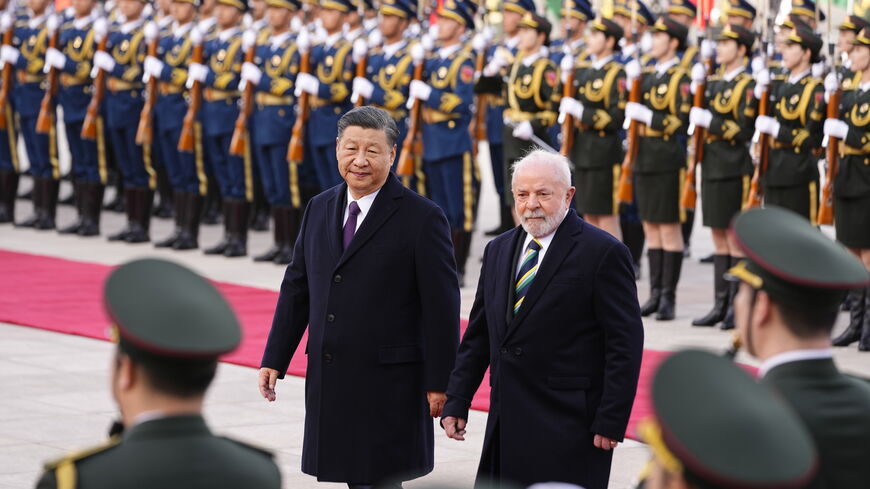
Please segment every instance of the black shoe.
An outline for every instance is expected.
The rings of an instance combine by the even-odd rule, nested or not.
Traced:
[[[13,223],[15,215],[15,207],[19,177],[15,171],[4,170],[0,170],[0,223]]]
[[[662,289],[662,273],[663,249],[648,249],[648,255],[649,271],[650,293],[649,299],[641,306],[641,315],[645,317],[655,313],[659,308]]]
[[[198,193],[182,193],[184,208],[182,212],[183,216],[182,227],[180,235],[173,245],[173,249],[178,250],[188,250],[198,248],[198,238],[203,199]]]
[[[269,210],[268,206],[257,210],[253,215],[250,220],[249,229],[255,231],[269,231],[270,210]]]
[[[226,257],[241,257],[247,255],[247,240],[249,203],[242,199],[227,199],[229,211],[225,218],[229,221],[227,237],[227,244],[223,254]]]
[[[832,345],[838,347],[846,347],[860,340],[865,322],[865,316],[866,312],[864,307],[858,307],[859,303],[863,306],[867,292],[867,288],[849,291],[849,296],[851,296],[851,302],[853,305],[850,309],[850,320],[846,329],[832,341]]]
[[[730,263],[730,255],[715,255],[714,268],[714,304],[712,309],[704,316],[692,321],[692,326],[702,326],[707,327],[714,326],[725,318],[728,306],[729,289],[729,285],[725,278],[725,274]]]
[[[660,321],[666,321],[675,319],[675,311],[676,291],[680,276],[683,259],[683,251],[665,251],[663,254],[662,277],[662,290],[660,303],[656,315],[656,319]]]
[[[152,205],[153,207],[154,192],[147,188],[134,188],[133,191],[134,198],[132,202],[133,206],[133,212],[129,214],[132,218],[131,225],[125,241],[132,244],[150,242],[150,237],[149,233]]]
[[[105,188],[103,184],[99,182],[83,182],[81,196],[83,217],[79,228],[77,234],[84,237],[96,236],[100,234],[100,218],[102,210],[102,202]]]
[[[41,191],[42,195],[42,211],[40,219],[35,223],[34,228],[38,230],[51,230],[56,229],[56,224],[55,220],[58,201],[59,181],[52,178],[42,178],[40,180],[43,187]]]
[[[286,211],[287,207],[281,206],[272,206],[273,230],[273,244],[265,253],[258,255],[252,259],[256,262],[260,262],[273,261],[285,246],[284,240],[286,233]]]

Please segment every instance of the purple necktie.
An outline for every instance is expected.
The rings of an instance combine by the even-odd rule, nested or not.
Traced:
[[[360,212],[359,204],[355,201],[353,201],[349,204],[348,211],[348,217],[343,230],[343,249],[347,249],[355,233],[357,225],[357,218]]]

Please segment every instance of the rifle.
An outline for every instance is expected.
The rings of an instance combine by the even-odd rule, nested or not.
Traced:
[[[94,81],[94,89],[86,113],[82,128],[81,137],[88,140],[97,140],[97,122],[102,102],[105,96],[105,73],[103,69],[98,69]],[[105,52],[107,48],[108,34],[98,41],[97,52]]]
[[[158,82],[157,77],[150,76],[146,82],[145,95],[145,103],[141,112],[135,140],[138,145],[142,146],[152,144],[153,140],[153,112],[158,94]],[[159,41],[159,34],[149,41],[147,55],[151,57],[156,57]]]
[[[569,157],[573,145],[574,133],[574,123],[573,116],[566,114],[558,121],[561,123],[562,141],[560,152],[564,157]],[[574,81],[574,71],[572,62],[572,69],[568,71],[564,84],[563,89],[562,97],[574,97],[573,89]],[[572,38],[573,33],[570,30],[566,30],[565,41],[565,47],[569,46]],[[565,56],[574,56],[570,49],[565,52]]]
[[[619,202],[630,203],[633,201],[633,165],[637,155],[639,142],[639,132],[640,122],[631,119],[628,130],[627,139],[628,147],[626,156],[622,164],[621,172],[617,192],[617,199]],[[629,94],[629,102],[641,103],[641,84],[642,72],[632,81]],[[637,41],[636,37],[636,18],[637,2],[632,2],[632,14],[631,19],[632,27],[632,31],[631,35],[633,44]],[[637,54],[638,60],[640,57],[640,52],[638,49]]]
[[[408,131],[402,145],[402,149],[397,166],[396,173],[400,176],[412,176],[414,173],[414,160],[416,156],[422,148],[415,147],[415,142],[421,127],[420,121],[421,115],[421,100],[415,99],[409,115],[409,126]],[[413,80],[422,80],[424,60],[415,63],[413,75]]]
[[[37,133],[44,134],[50,134],[54,125],[54,117],[55,113],[54,106],[54,98],[57,92],[58,74],[56,67],[50,67],[47,76],[45,93],[42,100],[35,128]],[[53,31],[49,40],[49,48],[57,49],[59,28]]]
[[[487,94],[483,93],[476,94],[475,106],[476,110],[471,129],[473,158],[476,158],[478,147],[478,142],[487,138],[486,123],[486,115],[488,100]],[[486,49],[481,49],[477,54],[475,62],[476,66],[475,69],[477,73],[482,73],[485,63]]]
[[[0,130],[7,130],[7,120],[6,115],[7,103],[10,97],[12,81],[12,77],[14,68],[10,63],[6,63],[2,70],[2,87],[0,87]],[[14,23],[10,25],[3,34],[2,45],[11,45],[14,31]]]
[[[241,100],[241,105],[239,114],[236,120],[229,149],[229,153],[236,156],[244,156],[247,143],[247,123],[253,110],[254,100],[254,85],[248,81],[245,85]],[[255,57],[256,43],[253,43],[245,53],[245,63],[253,63]]]
[[[292,164],[297,164],[303,161],[304,157],[304,139],[305,125],[309,117],[310,110],[309,103],[309,95],[306,91],[299,96],[298,107],[298,113],[292,129],[291,139],[288,147],[287,160]],[[300,64],[300,73],[310,73],[310,48],[302,54]]]
[[[703,156],[705,129],[701,127],[693,126],[692,139],[694,153],[686,175],[685,183],[681,197],[680,206],[685,209],[695,209],[697,200],[696,179],[697,168],[702,164]],[[693,107],[703,108],[706,85],[706,77],[704,82],[695,87],[696,89],[693,100]],[[708,59],[704,61],[705,63],[705,68],[708,73],[712,68],[712,60]],[[704,0],[701,0],[699,7],[702,12],[706,12]],[[698,45],[701,46],[704,40],[704,36],[698,35]],[[698,19],[699,23],[706,21],[699,14]],[[708,33],[709,35],[709,25],[707,23]]]
[[[365,78],[366,74],[367,66],[367,56],[363,55],[356,65],[355,75],[356,77]],[[362,107],[365,103],[364,99],[361,95],[355,94],[355,100],[353,100],[355,107]]]
[[[195,129],[195,125],[202,102],[202,83],[195,80],[190,90],[190,101],[189,106],[184,118],[180,137],[177,146],[177,150],[190,153],[194,151]],[[191,55],[191,63],[196,63],[201,64],[203,60],[203,41],[194,45]]]
[[[828,136],[826,150],[826,157],[827,167],[825,184],[822,190],[822,194],[817,215],[817,220],[819,225],[833,225],[833,188],[834,182],[838,169],[838,145],[839,141],[835,138]],[[836,120],[839,116],[839,107],[842,93],[842,89],[838,81],[838,88],[829,98],[827,108],[827,118]],[[831,21],[827,22],[828,28],[828,44],[829,56],[832,62],[832,72],[836,74],[837,72],[833,62],[835,51],[831,36]],[[828,11],[831,12],[831,2],[828,0]]]

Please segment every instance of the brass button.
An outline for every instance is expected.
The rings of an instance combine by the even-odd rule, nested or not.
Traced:
[[[451,129],[455,128],[456,124],[455,121],[451,120],[450,122],[449,120],[447,125],[449,129]]]

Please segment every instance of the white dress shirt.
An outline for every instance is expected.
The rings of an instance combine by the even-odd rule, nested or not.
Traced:
[[[356,201],[360,209],[360,213],[358,214],[355,232],[358,231],[362,223],[372,206],[376,197],[381,189],[379,189],[357,200]],[[346,204],[343,217],[342,228],[343,228],[347,221],[349,216],[348,210],[351,202],[354,201],[349,189],[347,191]]]
[[[829,359],[833,357],[832,351],[829,347],[822,349],[808,349],[788,351],[773,356],[762,362],[759,368],[759,378],[766,376],[769,371],[778,366],[783,364],[805,360]]]
[[[556,226],[555,230],[549,234],[543,237],[537,238],[541,246],[541,250],[538,251],[538,261],[537,261],[539,268],[542,263],[545,255],[550,245],[559,226]],[[522,264],[525,253],[529,245],[534,238],[532,235],[527,233],[523,245],[523,247],[515,267],[514,280]],[[562,220],[569,215],[571,211],[569,208]]]

